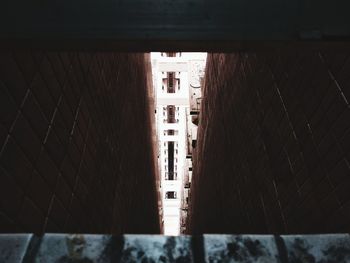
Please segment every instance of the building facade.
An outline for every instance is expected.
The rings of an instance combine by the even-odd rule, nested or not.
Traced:
[[[184,225],[183,215],[186,208],[184,205],[184,200],[188,200],[188,192],[184,187],[189,188],[189,170],[190,154],[192,145],[189,146],[188,141],[196,137],[191,133],[196,131],[189,119],[191,119],[192,99],[199,95],[192,91],[192,87],[200,91],[200,83],[198,74],[204,72],[205,58],[205,53],[152,53],[153,80],[156,97],[156,116],[158,143],[159,147],[158,162],[161,177],[160,190],[160,195],[162,200],[160,210],[163,219],[162,221],[164,234],[172,235],[176,235],[180,233],[180,225]],[[201,69],[197,66],[201,64]]]

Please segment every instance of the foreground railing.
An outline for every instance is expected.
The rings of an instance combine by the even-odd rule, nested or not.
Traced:
[[[100,263],[109,262],[227,262],[287,262],[291,263],[296,262],[324,263],[329,262],[350,262],[350,234],[297,235],[216,235],[190,236],[178,236],[174,237],[157,235],[126,235],[120,236],[73,234],[47,234],[41,237],[29,234],[0,234],[0,262],[55,262],[59,263],[68,262],[96,262]]]

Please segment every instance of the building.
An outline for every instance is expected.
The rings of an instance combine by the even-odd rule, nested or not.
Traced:
[[[163,226],[165,234],[177,235],[180,231],[180,218],[183,218],[184,201],[188,195],[188,191],[184,191],[185,183],[187,190],[189,185],[189,161],[192,145],[188,145],[188,140],[195,138],[196,129],[194,124],[187,122],[191,119],[192,105],[192,101],[199,101],[200,92],[194,90],[200,90],[200,73],[203,77],[206,53],[152,53],[153,73],[153,79],[156,98],[156,119],[158,135],[159,149],[158,162],[161,178],[160,190],[162,202],[161,203],[160,212],[163,217]]]
[[[31,52],[3,52],[0,56],[0,149],[0,232],[33,232],[39,234],[46,232],[105,233],[160,233],[158,217],[156,187],[159,183],[156,171],[156,141],[153,135],[154,117],[151,71],[149,54],[126,54],[108,53],[102,54],[82,52]]]
[[[189,204],[191,199],[191,195],[192,169],[192,160],[193,150],[197,144],[197,132],[199,121],[199,115],[202,98],[202,94],[201,90],[203,85],[206,56],[202,52],[193,57],[189,62],[189,106],[186,110],[186,156],[185,165],[183,169],[184,173],[182,189],[182,196],[180,212],[180,230],[181,234],[185,234],[187,230],[189,214]]]

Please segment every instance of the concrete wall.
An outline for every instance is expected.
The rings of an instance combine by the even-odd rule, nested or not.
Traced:
[[[327,52],[318,53],[276,52],[265,53],[212,54],[208,56],[197,148],[195,152],[190,229],[192,233],[206,232],[227,233],[279,233],[348,232],[350,228],[350,112],[349,106],[350,96],[350,60],[347,54]]]
[[[22,52],[1,52],[0,58],[0,232],[74,232],[97,233],[159,233],[159,223],[157,207],[155,165],[153,143],[151,135],[150,111],[154,111],[153,105],[149,105],[150,86],[150,65],[148,55],[140,54],[20,51]]]

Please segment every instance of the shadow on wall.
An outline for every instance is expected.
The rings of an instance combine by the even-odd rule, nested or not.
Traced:
[[[208,55],[204,90],[204,98],[201,109],[198,139],[198,145],[195,152],[191,212],[190,233],[309,233],[348,232],[350,228],[350,194],[348,190],[350,186],[350,84],[349,80],[350,64],[349,54],[324,51],[320,53],[283,52],[257,53],[213,54]]]
[[[0,232],[74,232],[97,233],[159,233],[159,226],[155,180],[155,164],[151,134],[150,112],[154,108],[149,103],[149,84],[150,64],[148,54],[128,54],[105,52],[20,52],[14,51],[0,53],[0,204]]]

